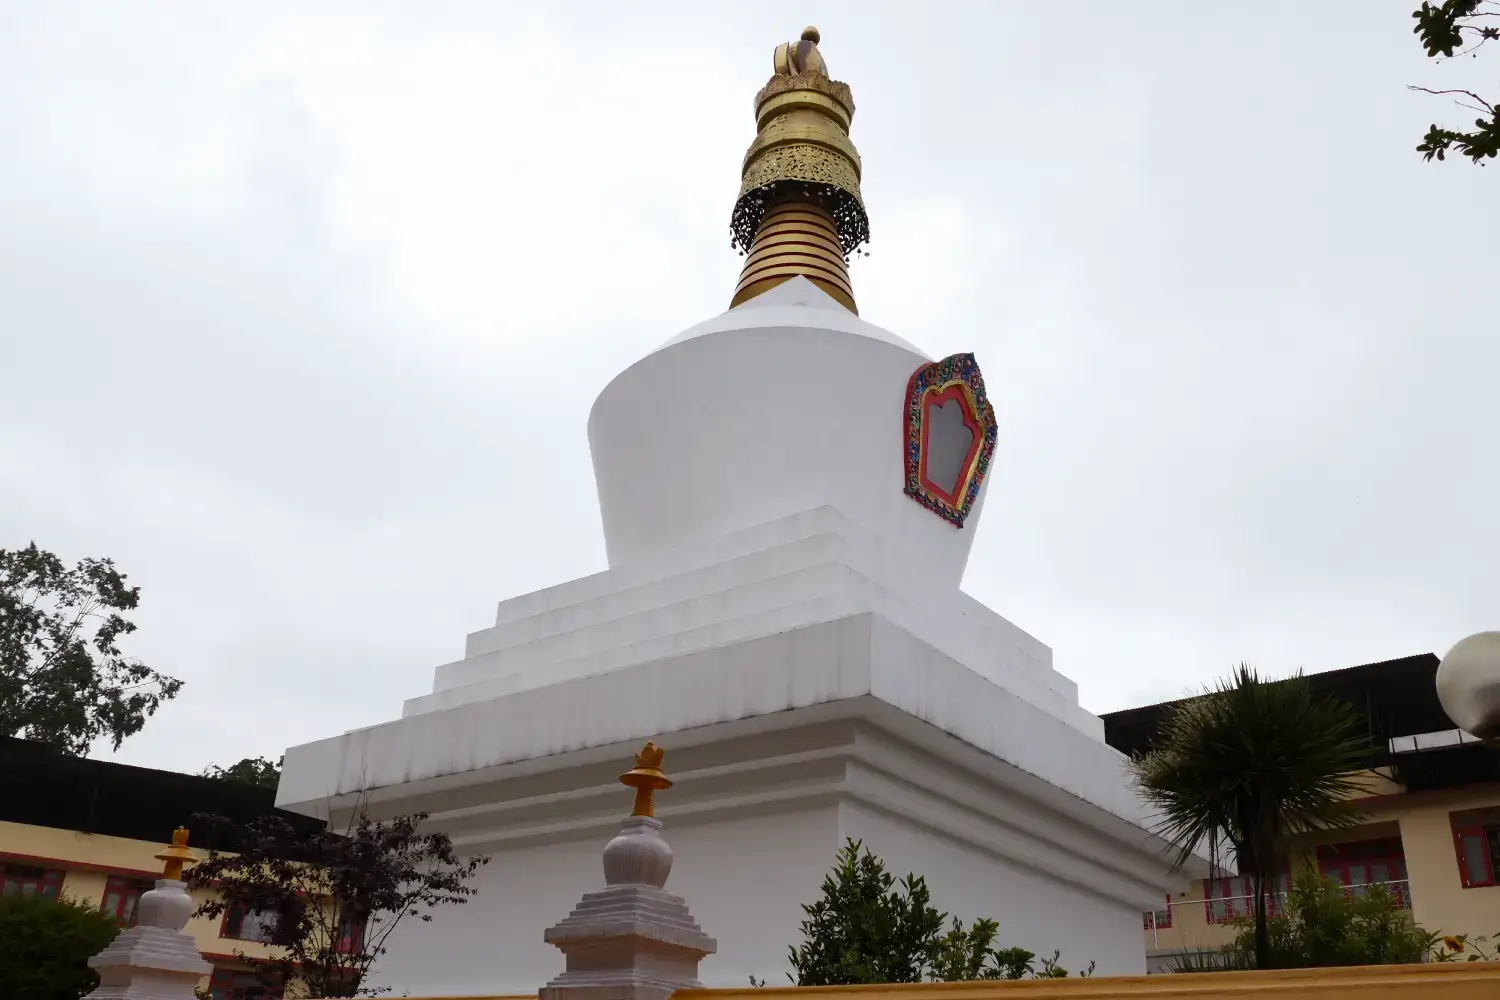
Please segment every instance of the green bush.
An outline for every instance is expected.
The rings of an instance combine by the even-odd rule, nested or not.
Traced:
[[[0,895],[0,984],[5,1000],[78,1000],[98,985],[98,977],[87,965],[87,960],[105,948],[119,932],[119,924],[96,906],[67,899],[50,899],[33,895]]]
[[[839,852],[834,867],[822,884],[822,899],[804,906],[803,945],[789,949],[795,984],[801,986],[1066,977],[1069,971],[1058,965],[1059,952],[1037,962],[1035,953],[1019,948],[995,949],[999,926],[994,920],[979,919],[970,928],[933,907],[924,878],[911,874],[899,880],[887,871],[883,862],[851,838]],[[752,985],[765,985],[752,977]]]
[[[1297,875],[1282,912],[1268,919],[1270,952],[1268,968],[1301,968],[1418,963],[1427,960],[1442,939],[1437,934],[1424,931],[1413,922],[1408,911],[1382,886],[1371,886],[1354,896],[1338,885],[1310,871]],[[1256,968],[1254,926],[1249,917],[1236,920],[1237,936],[1219,956],[1180,956],[1174,971],[1187,972]]]

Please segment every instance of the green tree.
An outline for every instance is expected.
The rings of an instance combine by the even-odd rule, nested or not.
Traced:
[[[810,986],[921,982],[931,962],[947,916],[930,905],[930,893],[923,878],[911,874],[899,881],[860,842],[850,839],[839,852],[834,866],[822,883],[822,898],[802,907],[806,916],[801,925],[803,945],[789,949],[797,986]]]
[[[129,587],[110,559],[85,559],[69,570],[56,556],[31,544],[23,550],[0,550],[0,734],[20,736],[51,745],[64,752],[83,756],[98,737],[108,736],[117,750],[125,738],[139,732],[164,701],[174,698],[183,684],[123,655],[117,643],[137,627],[124,616],[139,606],[139,587]]]
[[[284,756],[275,761],[262,757],[246,758],[226,768],[215,765],[211,765],[202,772],[203,776],[221,780],[232,781],[275,790],[278,786],[284,761]]]
[[[0,895],[0,980],[6,1000],[76,1000],[98,986],[98,976],[87,964],[88,959],[102,951],[119,932],[120,926],[97,907],[67,899],[53,899],[35,895]]]
[[[802,944],[789,950],[797,986],[807,986],[1066,977],[1069,972],[1058,964],[1060,951],[1037,962],[1035,953],[1019,948],[996,949],[998,923],[982,917],[969,928],[956,918],[944,929],[949,916],[931,905],[930,893],[923,877],[911,874],[898,881],[878,858],[853,839],[846,841],[822,887],[822,897],[815,903],[803,905]],[[751,978],[752,985],[763,986],[765,981]],[[1092,974],[1093,964],[1082,975]]]
[[[1242,874],[1250,875],[1254,897],[1253,936],[1256,967],[1267,968],[1272,959],[1266,906],[1270,878],[1286,857],[1292,837],[1308,830],[1348,828],[1358,819],[1347,803],[1354,793],[1364,745],[1358,737],[1357,716],[1350,706],[1334,698],[1317,698],[1301,673],[1282,681],[1263,681],[1252,668],[1242,664],[1218,688],[1174,706],[1150,748],[1130,762],[1143,796],[1160,811],[1159,832],[1174,846],[1178,869],[1203,847],[1216,867],[1225,854],[1232,854]]]
[[[1429,58],[1450,59],[1458,55],[1477,57],[1476,50],[1489,42],[1500,40],[1500,25],[1489,19],[1500,18],[1500,4],[1493,0],[1444,0],[1438,3],[1425,2],[1411,15],[1418,22],[1413,29]],[[1500,106],[1468,89],[1435,89],[1413,85],[1410,89],[1432,94],[1455,96],[1460,107],[1481,113],[1470,132],[1442,128],[1433,123],[1417,149],[1428,160],[1443,160],[1450,149],[1470,158],[1473,163],[1500,155]]]
[[[1443,939],[1437,934],[1424,931],[1412,921],[1410,914],[1383,886],[1370,886],[1357,895],[1310,870],[1297,875],[1282,911],[1268,920],[1269,966],[1258,966],[1253,921],[1243,918],[1236,921],[1239,933],[1220,955],[1209,959],[1184,962],[1176,971],[1206,971],[1263,967],[1300,968],[1420,963],[1431,957],[1443,958],[1440,948]]]
[[[239,955],[267,984],[286,988],[286,997],[315,998],[370,996],[384,992],[370,985],[370,975],[386,951],[386,939],[405,918],[432,921],[432,908],[465,904],[476,891],[469,883],[488,857],[458,858],[447,834],[421,832],[426,813],[375,822],[359,809],[342,833],[326,829],[302,833],[277,814],[263,816],[242,827],[219,816],[195,816],[195,824],[234,838],[237,854],[214,853],[187,871],[190,885],[213,888],[217,891],[201,904],[196,914],[217,919],[232,908],[265,916],[272,944],[281,946],[281,954],[272,960]]]

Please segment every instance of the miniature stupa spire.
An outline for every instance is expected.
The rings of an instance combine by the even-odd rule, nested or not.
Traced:
[[[811,26],[804,30],[799,41],[780,44],[773,55],[775,74],[755,98],[757,135],[744,157],[740,193],[731,219],[732,245],[748,255],[730,305],[737,306],[791,278],[802,274],[851,311],[858,313],[847,269],[848,256],[869,240],[868,220],[860,193],[861,160],[848,134],[855,108],[849,86],[830,78],[818,45],[820,33]]]
[[[674,860],[671,849],[661,835],[662,822],[654,817],[653,793],[673,785],[661,770],[664,751],[651,741],[636,755],[635,768],[619,777],[622,783],[637,790],[633,811],[621,824],[621,831],[603,848],[604,890],[587,893],[567,918],[544,932],[544,940],[560,949],[565,957],[565,971],[538,990],[538,1000],[667,1000],[676,990],[700,987],[697,968],[701,959],[717,951],[717,942],[702,931],[683,900],[663,889]]]
[[[190,831],[180,827],[174,831],[172,844],[154,857],[164,862],[163,876],[138,900],[136,925],[123,930],[103,951],[88,960],[88,965],[99,974],[101,984],[84,1000],[194,1000],[198,980],[212,972],[213,966],[203,958],[192,936],[183,931],[197,907],[182,879],[184,865],[197,860],[187,845]]]

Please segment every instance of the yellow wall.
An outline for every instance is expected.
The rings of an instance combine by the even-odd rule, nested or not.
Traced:
[[[33,863],[66,870],[61,893],[72,898],[95,904],[102,903],[107,879],[111,873],[148,881],[163,864],[154,858],[166,845],[59,829],[0,822],[0,856],[20,855],[45,860]],[[220,919],[194,917],[184,929],[194,937],[200,950],[209,958],[232,956],[239,952],[252,957],[268,957],[275,950],[259,943],[219,937]],[[195,900],[209,899],[210,892],[200,890],[193,893]],[[100,871],[76,866],[92,866],[108,870]],[[29,863],[18,859],[17,864]]]
[[[1212,924],[1208,922],[1203,881],[1197,879],[1187,892],[1172,895],[1172,927],[1144,931],[1145,945],[1148,954],[1170,953],[1175,954],[1186,951],[1215,951],[1227,944],[1235,937],[1236,929],[1230,925]]]
[[[1491,937],[1492,945],[1500,934],[1500,887],[1492,886],[1469,888],[1463,887],[1449,813],[1500,804],[1500,788],[1492,787],[1405,797],[1413,801],[1398,815],[1412,885],[1414,918],[1426,929],[1444,933]]]

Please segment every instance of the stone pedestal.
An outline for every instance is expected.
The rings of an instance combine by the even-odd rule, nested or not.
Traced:
[[[545,941],[559,948],[566,957],[566,970],[539,991],[538,1000],[664,1000],[677,989],[698,987],[698,963],[717,949],[717,941],[703,933],[682,899],[663,890],[672,862],[672,851],[660,835],[661,822],[650,816],[634,815],[624,821],[620,833],[604,848],[605,890],[586,894],[568,917],[545,932]]]
[[[192,938],[182,932],[195,907],[183,881],[164,878],[157,881],[154,888],[141,896],[138,906],[139,924],[123,931],[104,951],[90,959],[88,964],[100,974],[101,984],[85,1000],[194,1000],[198,980],[212,971],[212,965],[204,960]]]

